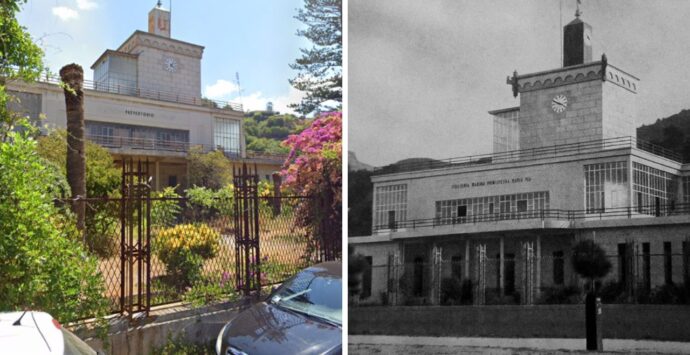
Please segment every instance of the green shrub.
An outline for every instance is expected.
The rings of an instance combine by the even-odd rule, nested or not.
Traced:
[[[119,204],[112,202],[87,203],[85,218],[85,238],[89,251],[98,256],[106,258],[115,255],[118,250],[117,245],[119,238],[118,224],[119,220]],[[121,175],[120,171],[115,165],[111,155],[108,150],[93,142],[87,141],[85,146],[86,164],[86,191],[88,197],[118,196]],[[67,145],[66,140],[67,132],[63,129],[53,131],[46,136],[38,138],[37,149],[38,153],[54,171],[59,173],[60,179],[66,181],[66,161]],[[64,188],[61,182],[57,189],[62,192],[59,197],[70,197],[69,188]]]
[[[232,301],[238,299],[238,294],[237,294],[229,273],[224,272],[220,277],[206,277],[197,279],[189,290],[183,296],[184,301],[188,302],[195,306],[200,306],[211,303],[225,300]]]
[[[36,152],[36,142],[23,134],[9,133],[7,142],[0,142],[0,230],[0,300],[0,310],[7,311],[28,308],[46,311],[62,322],[103,314],[108,310],[107,302],[103,297],[103,281],[98,271],[96,259],[88,255],[82,245],[74,224],[73,215],[66,210],[63,215],[53,202],[57,188],[50,184],[58,180],[54,169],[46,168],[44,161]]]
[[[625,290],[624,285],[618,282],[612,280],[603,284],[598,293],[603,303],[621,303],[625,302],[627,296]]]
[[[560,287],[548,288],[542,291],[540,298],[536,303],[543,304],[576,304],[581,303],[581,290],[576,286],[561,286]]]
[[[163,345],[159,347],[155,347],[152,351],[152,355],[215,355],[214,342],[211,342],[207,344],[201,344],[195,343],[185,340],[181,333],[175,336],[171,333],[168,333],[167,342]]]
[[[687,285],[678,285],[671,283],[655,287],[651,292],[650,299],[650,303],[659,304],[686,304],[690,302],[690,295],[688,291]]]
[[[175,187],[165,187],[162,191],[154,192],[152,197],[159,198],[163,198],[165,199],[151,201],[151,215],[150,222],[153,229],[156,230],[172,226],[177,220],[182,209],[178,200],[176,199],[181,196],[175,192]]]
[[[462,284],[459,278],[455,277],[450,278],[446,278],[442,279],[441,284],[441,305],[454,305],[461,304],[462,294]]]
[[[461,297],[461,304],[472,304],[473,302],[473,283],[471,279],[465,279],[462,284]]]

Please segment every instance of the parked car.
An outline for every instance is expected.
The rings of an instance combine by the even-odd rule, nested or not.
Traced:
[[[35,311],[27,311],[25,312],[10,312],[0,313],[0,353],[5,354],[60,354],[71,355],[98,354],[93,349],[71,332],[64,327],[48,313]]]
[[[216,344],[216,352],[220,355],[298,354],[340,354],[342,347],[342,267],[340,262],[326,262],[306,268],[285,282],[268,296],[265,300],[240,313],[223,327],[218,336]]]

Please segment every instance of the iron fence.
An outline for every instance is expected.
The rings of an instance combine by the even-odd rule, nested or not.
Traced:
[[[196,287],[212,288],[224,292],[236,292],[241,286],[236,283],[235,213],[233,197],[215,198],[204,201],[193,201],[188,198],[159,198],[149,197],[150,209],[149,225],[143,224],[142,228],[150,227],[151,241],[150,266],[150,305],[154,306],[182,300],[185,294]],[[306,228],[296,226],[296,207],[311,198],[302,196],[259,197],[259,239],[261,247],[260,264],[252,266],[252,273],[261,273],[261,285],[266,286],[282,282],[303,268],[320,260],[319,244],[311,242]],[[123,226],[121,215],[122,199],[118,197],[80,199],[86,206],[85,241],[90,253],[98,258],[100,271],[105,285],[104,295],[110,302],[112,312],[119,312],[122,280],[121,230]],[[171,255],[176,243],[194,243],[198,241],[199,256],[192,256],[190,261],[183,255]],[[135,281],[131,288],[134,294],[146,287],[144,281]],[[205,250],[204,241],[208,236],[210,247]],[[67,205],[71,200],[55,201]],[[167,246],[163,239],[171,241]]]
[[[473,253],[471,260],[449,258],[434,262],[432,257],[414,262],[396,263],[394,257],[389,258],[389,263],[373,265],[365,269],[359,285],[360,294],[350,294],[350,304],[354,306],[379,305],[478,305],[583,304],[586,292],[594,288],[605,304],[690,304],[690,247],[686,246],[683,253],[645,253],[638,244],[634,249],[640,249],[640,253],[607,255],[611,268],[606,277],[593,283],[579,276],[573,269],[569,255],[528,256],[523,253],[515,256],[507,254],[502,260],[494,255],[482,257],[477,253]]]

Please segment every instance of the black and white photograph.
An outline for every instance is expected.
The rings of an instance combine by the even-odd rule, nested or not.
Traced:
[[[690,353],[690,333],[685,325],[690,318],[690,164],[690,77],[687,22],[690,1],[557,0],[491,1],[349,0],[348,5],[347,77],[348,177],[348,349],[350,354],[392,353],[440,354],[587,353],[591,351],[621,353]]]

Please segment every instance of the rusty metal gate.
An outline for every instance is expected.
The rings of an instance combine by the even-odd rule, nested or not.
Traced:
[[[136,313],[143,312],[148,316],[150,309],[150,272],[151,250],[150,225],[151,207],[148,162],[128,160],[122,163],[121,197],[120,210],[120,235],[121,239],[120,260],[121,281],[120,286],[120,313],[131,318]]]
[[[261,276],[259,232],[259,207],[258,186],[259,180],[256,165],[252,168],[245,163],[239,168],[233,167],[233,180],[235,188],[234,211],[235,232],[236,284],[238,289],[243,291],[245,295],[249,295],[252,290],[260,291],[261,285]]]

